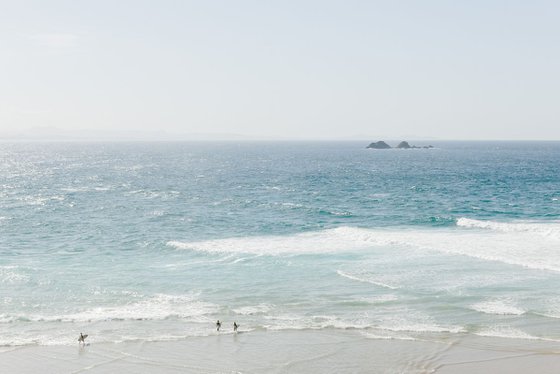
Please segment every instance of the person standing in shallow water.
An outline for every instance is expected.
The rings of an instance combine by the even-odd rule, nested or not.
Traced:
[[[221,327],[221,323],[218,319],[216,323],[216,331],[219,331]]]
[[[237,332],[237,330],[239,326],[236,322],[234,322],[233,327],[234,332]]]

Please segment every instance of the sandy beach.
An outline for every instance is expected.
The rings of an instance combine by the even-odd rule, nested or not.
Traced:
[[[179,341],[153,342],[134,342],[111,344],[103,343],[95,344],[95,336],[87,346],[38,346],[4,347],[0,353],[4,373],[122,373],[126,372],[135,373],[444,373],[557,373],[560,368],[560,344],[556,343],[510,339],[475,337],[436,337],[423,340],[398,340],[370,339],[360,331],[309,330],[273,332],[258,331],[235,334],[226,333],[212,336],[191,338]]]

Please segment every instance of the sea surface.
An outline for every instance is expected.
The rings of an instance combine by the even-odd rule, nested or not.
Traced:
[[[223,321],[221,334],[231,333],[234,320],[243,332],[322,329],[352,330],[370,339],[441,339],[471,335],[560,342],[560,142],[436,142],[433,149],[385,150],[366,149],[367,142],[85,143],[0,143],[0,346],[41,345],[74,345],[80,331],[90,335],[90,342],[161,341],[217,334],[214,321]]]

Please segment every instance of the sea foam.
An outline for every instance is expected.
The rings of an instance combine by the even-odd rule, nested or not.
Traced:
[[[485,221],[466,218],[462,217],[457,220],[457,226],[467,228],[487,229],[499,232],[510,233],[522,233],[533,234],[549,238],[560,240],[560,222],[555,221],[545,222],[517,221],[519,222],[505,222]]]
[[[536,340],[558,342],[558,340],[544,337],[535,336],[523,331],[509,326],[504,326],[498,325],[496,326],[488,327],[480,330],[474,334],[476,335],[486,337],[491,337],[511,339]]]
[[[526,312],[522,309],[521,309],[514,304],[512,300],[506,299],[498,299],[494,300],[488,300],[477,303],[470,306],[473,310],[487,314],[504,315],[521,315]]]
[[[426,251],[435,251],[453,255],[467,256],[486,261],[493,261],[535,269],[560,272],[560,240],[557,232],[559,224],[545,222],[528,224],[522,223],[500,224],[495,222],[470,220],[461,218],[455,227],[432,229],[370,229],[344,226],[332,229],[285,236],[252,236],[193,242],[169,241],[166,245],[179,249],[213,253],[246,253],[262,255],[276,255],[319,254],[371,250],[376,251],[379,247],[397,250],[404,248]]]
[[[346,273],[340,270],[337,270],[337,274],[345,278],[356,281],[365,283],[369,283],[378,286],[395,290],[399,288],[400,287],[390,285],[367,277],[362,276],[358,276]]]
[[[72,313],[62,314],[43,314],[45,315],[31,314],[27,315],[21,314],[4,314],[0,315],[0,322],[5,323],[19,321],[42,322],[85,322],[119,320],[161,320],[173,317],[180,318],[187,318],[191,321],[198,322],[208,322],[206,316],[214,313],[219,309],[217,305],[210,303],[198,300],[193,295],[175,295],[160,294],[138,301],[119,305],[98,307],[86,309]]]

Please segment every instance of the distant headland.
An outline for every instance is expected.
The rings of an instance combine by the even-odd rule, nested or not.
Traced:
[[[411,146],[407,141],[402,141],[394,148],[401,149],[426,149],[435,148],[431,145],[425,146],[417,146],[415,145]],[[376,141],[378,142],[373,142],[369,144],[366,148],[377,149],[391,149],[392,147],[385,142],[383,141]]]

